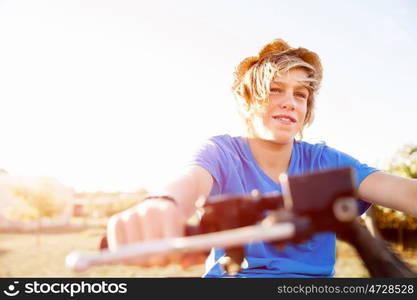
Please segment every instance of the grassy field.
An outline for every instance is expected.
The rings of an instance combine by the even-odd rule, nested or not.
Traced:
[[[71,229],[59,229],[45,231],[39,236],[33,233],[13,232],[0,232],[0,277],[200,277],[205,269],[202,264],[191,267],[184,271],[180,265],[173,264],[166,267],[141,268],[137,267],[120,265],[111,265],[94,267],[82,273],[75,273],[65,267],[64,261],[67,254],[74,250],[89,250],[96,251],[101,237],[105,231],[104,222],[98,222],[87,227],[76,226]],[[362,264],[354,249],[344,242],[338,241],[337,250],[336,277],[369,277],[368,273]],[[405,260],[417,271],[417,250],[399,253]],[[79,222],[74,224],[82,225]]]

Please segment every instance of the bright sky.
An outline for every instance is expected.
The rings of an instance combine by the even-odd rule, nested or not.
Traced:
[[[324,64],[324,80],[317,101],[316,120],[304,135],[307,142],[325,141],[329,145],[377,167],[405,143],[417,143],[417,98],[416,93],[417,69],[417,3],[412,1],[292,1],[214,1],[58,0],[4,0],[0,2],[0,138],[0,166],[13,174],[52,176],[80,191],[84,190],[129,191],[141,188],[152,189],[175,175],[201,141],[213,135],[228,133],[236,136],[242,132],[230,88],[234,67],[242,58],[256,54],[260,47],[275,38],[282,38],[294,46],[303,46],[319,53]]]

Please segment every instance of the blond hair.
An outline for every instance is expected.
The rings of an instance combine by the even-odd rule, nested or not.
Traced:
[[[246,129],[249,130],[252,126],[251,118],[254,109],[264,106],[269,101],[268,97],[270,85],[274,78],[283,74],[294,68],[301,68],[307,71],[307,79],[303,83],[309,91],[309,96],[307,100],[307,111],[305,119],[299,134],[302,139],[302,130],[306,125],[310,125],[313,120],[313,115],[315,99],[315,95],[319,89],[322,77],[322,68],[319,56],[315,53],[304,48],[291,48],[287,43],[280,39],[276,39],[263,47],[257,56],[249,57],[241,61],[234,72],[235,79],[232,86],[232,90],[238,102],[239,110],[246,123]]]

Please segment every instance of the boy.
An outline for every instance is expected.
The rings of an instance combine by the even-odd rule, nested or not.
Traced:
[[[317,54],[304,48],[292,48],[282,40],[275,40],[262,48],[257,56],[246,58],[237,66],[233,89],[247,128],[246,136],[233,137],[226,135],[213,137],[197,151],[188,168],[183,173],[148,200],[111,218],[108,225],[108,239],[110,249],[116,249],[120,246],[133,242],[180,236],[184,234],[184,223],[194,213],[195,201],[201,196],[224,194],[247,194],[255,188],[263,193],[282,190],[278,176],[282,173],[294,175],[330,168],[349,166],[355,170],[362,214],[372,203],[397,209],[417,217],[417,181],[387,174],[359,162],[350,156],[323,144],[311,144],[301,141],[303,128],[312,122],[315,97],[322,79],[322,66]],[[318,233],[305,243],[288,246],[281,250],[266,242],[245,245],[245,260],[237,277],[331,277],[334,272],[336,239],[334,233]],[[221,249],[212,249],[206,263],[205,277],[221,277],[225,275],[218,260],[225,254]],[[167,257],[152,257],[150,263],[167,263]]]

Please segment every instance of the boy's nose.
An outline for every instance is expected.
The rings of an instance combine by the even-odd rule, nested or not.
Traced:
[[[287,93],[284,97],[284,98],[281,104],[280,105],[282,109],[290,110],[294,110],[295,108],[295,100],[293,96]]]

